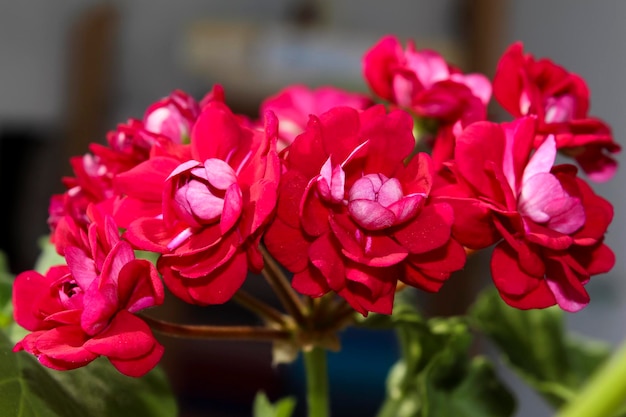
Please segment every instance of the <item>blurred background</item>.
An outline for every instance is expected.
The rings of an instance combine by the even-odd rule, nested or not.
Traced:
[[[38,253],[36,239],[47,232],[47,204],[51,193],[62,192],[60,176],[70,173],[67,157],[86,152],[88,142],[103,142],[105,133],[130,117],[141,118],[147,106],[178,87],[199,99],[217,82],[225,87],[228,102],[235,111],[254,115],[261,100],[287,84],[298,82],[313,86],[330,84],[357,91],[367,91],[361,76],[361,55],[383,35],[391,32],[403,40],[414,38],[419,48],[435,48],[466,71],[480,71],[492,76],[499,56],[513,40],[523,40],[526,50],[538,57],[546,56],[586,79],[592,93],[592,113],[612,125],[617,142],[626,143],[626,82],[622,82],[626,60],[626,2],[614,1],[555,0],[548,2],[537,0],[398,0],[383,2],[376,0],[179,0],[175,2],[160,0],[97,1],[93,0],[24,0],[0,4],[0,249],[8,253],[15,273],[31,267]],[[274,399],[285,394],[302,394],[298,368],[271,367],[271,353],[267,345],[196,342],[181,345],[162,338],[168,349],[164,361],[181,402],[181,416],[246,416],[254,393],[262,388]],[[626,303],[620,301],[626,295],[625,264],[621,251],[626,245],[626,200],[622,191],[626,178],[623,154],[617,157],[623,166],[611,182],[593,187],[615,205],[616,219],[609,230],[608,243],[616,251],[618,262],[612,273],[592,279],[588,286],[593,302],[583,312],[568,316],[568,326],[574,331],[615,343],[625,338]],[[382,396],[384,374],[396,356],[392,336],[347,332],[342,353],[330,356],[337,416],[371,415]],[[252,319],[234,307],[196,310],[174,304],[168,307],[184,321],[238,323]],[[440,296],[442,315],[456,312],[468,303],[466,287],[450,282]],[[518,386],[521,406],[517,416],[549,415],[548,409],[530,391]],[[480,269],[485,260],[477,259],[468,268]],[[512,384],[519,386],[514,376],[505,376]]]

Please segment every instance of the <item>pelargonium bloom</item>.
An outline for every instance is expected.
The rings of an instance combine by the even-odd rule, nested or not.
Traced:
[[[413,153],[412,117],[400,109],[387,114],[383,106],[375,106],[361,112],[347,107],[336,107],[319,116],[311,116],[306,131],[295,139],[285,160],[285,171],[281,177],[277,214],[265,236],[265,243],[270,253],[285,267],[294,274],[292,285],[300,293],[317,298],[333,290],[356,310],[365,315],[371,312],[390,314],[398,280],[423,289],[437,291],[452,271],[462,268],[466,254],[459,244],[451,239],[452,209],[446,203],[430,204],[428,199],[432,181],[431,159],[425,154],[418,154],[406,166],[404,161]]]
[[[56,226],[60,218],[66,215],[71,216],[76,223],[85,226],[89,221],[86,215],[87,207],[91,204],[100,204],[104,207],[109,207],[112,214],[119,193],[112,187],[115,177],[133,168],[149,158],[155,147],[168,147],[172,144],[180,143],[188,139],[189,132],[199,112],[199,106],[192,97],[178,90],[169,96],[150,106],[142,120],[130,119],[127,123],[118,125],[117,129],[107,133],[107,146],[92,142],[89,147],[90,153],[70,159],[75,177],[64,178],[63,182],[67,190],[64,194],[54,196],[49,209],[50,216],[48,221],[52,234],[51,238],[54,243],[56,236]]]
[[[364,109],[374,104],[370,98],[362,94],[352,93],[333,87],[328,86],[311,89],[302,85],[292,85],[263,101],[260,113],[264,114],[268,111],[272,111],[279,120],[279,143],[278,148],[279,152],[293,142],[296,137],[305,130],[310,115],[323,113],[334,107],[346,106],[358,109]]]
[[[146,130],[155,133],[166,136],[176,143],[185,143],[189,141],[189,136],[192,128],[200,112],[200,106],[191,96],[180,90],[175,90],[173,93],[153,104],[147,109],[143,120]]]
[[[488,79],[480,74],[464,74],[457,68],[447,63],[439,53],[428,50],[417,51],[414,44],[411,40],[405,49],[395,36],[386,36],[370,49],[363,58],[363,70],[366,81],[376,95],[400,107],[411,110],[420,116],[437,119],[441,122],[451,124],[461,120],[465,124],[479,120],[485,120],[486,108],[491,96],[491,85]]]
[[[512,306],[523,309],[542,308],[557,304],[565,311],[578,311],[588,304],[589,297],[584,287],[592,275],[604,273],[611,269],[615,260],[613,253],[603,242],[605,233],[613,215],[612,204],[595,194],[585,182],[576,176],[576,168],[570,165],[554,166],[556,147],[554,136],[549,136],[533,153],[533,143],[535,136],[535,120],[530,117],[499,125],[488,122],[475,123],[464,130],[457,140],[454,162],[449,164],[453,175],[451,181],[434,192],[441,200],[446,201],[455,208],[454,235],[467,247],[478,249],[497,243],[490,261],[493,280],[503,299]]]
[[[277,123],[272,113],[267,114],[265,130],[251,129],[222,102],[214,101],[205,105],[192,131],[188,159],[183,159],[181,154],[156,156],[120,177],[122,187],[131,192],[135,202],[129,207],[136,218],[128,227],[125,236],[136,248],[161,253],[157,266],[167,286],[175,295],[188,302],[202,305],[223,303],[229,300],[242,284],[249,269],[259,272],[264,265],[257,245],[264,228],[275,207],[280,166],[275,147]],[[156,201],[160,201],[160,213],[150,213]]]
[[[143,309],[161,304],[164,296],[162,284],[154,266],[148,261],[135,259],[134,253],[128,242],[118,240],[99,266],[79,248],[69,247],[65,249],[67,266],[52,267],[44,276],[34,271],[23,272],[16,277],[13,289],[14,316],[17,323],[31,332],[15,345],[14,351],[24,350],[36,356],[43,365],[58,370],[74,369],[88,364],[99,356],[106,356],[119,371],[128,376],[139,377],[151,370],[159,361],[163,353],[163,347],[155,339],[148,325],[134,314]]]
[[[620,147],[613,139],[610,127],[601,120],[588,116],[590,95],[587,85],[581,77],[573,73],[545,58],[537,60],[530,54],[524,54],[522,42],[517,42],[509,47],[500,59],[494,79],[494,95],[503,107],[515,117],[537,115],[538,129],[535,147],[539,146],[549,134],[554,136],[557,148],[575,159],[593,181],[606,181],[614,175],[618,164],[609,154],[619,152]]]

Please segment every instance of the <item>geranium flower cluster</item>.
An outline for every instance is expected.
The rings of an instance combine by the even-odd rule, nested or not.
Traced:
[[[291,284],[299,294],[315,298],[334,293],[363,316],[371,312],[391,314],[395,293],[402,284],[433,292],[464,266],[468,252],[494,246],[491,263],[493,281],[506,303],[524,309],[558,306],[567,311],[578,311],[590,301],[584,286],[592,276],[611,270],[615,257],[603,241],[613,215],[611,203],[594,193],[573,164],[555,165],[557,151],[574,158],[591,180],[608,180],[617,168],[610,154],[620,151],[604,121],[588,116],[589,92],[583,79],[550,61],[524,55],[522,44],[511,45],[500,61],[493,84],[481,74],[464,74],[434,51],[420,51],[410,42],[406,48],[391,35],[372,47],[363,57],[363,71],[373,96],[348,92],[332,87],[312,89],[300,85],[288,87],[261,103],[259,121],[232,113],[219,86],[199,102],[179,90],[149,107],[142,120],[132,119],[107,135],[107,145],[92,144],[89,154],[71,159],[75,177],[63,180],[68,191],[51,199],[49,224],[56,249],[68,262],[42,275],[30,270],[17,276],[13,293],[16,321],[32,332],[15,346],[36,355],[43,364],[56,369],[72,369],[105,355],[123,374],[142,376],[158,362],[163,350],[137,312],[163,302],[163,284],[181,300],[198,305],[223,304],[236,294],[250,272],[259,273],[264,267],[263,244],[269,254],[293,275]],[[496,98],[514,120],[499,124],[485,120],[492,89]],[[134,249],[158,253],[157,265],[135,258]],[[419,152],[426,136],[432,154]]]

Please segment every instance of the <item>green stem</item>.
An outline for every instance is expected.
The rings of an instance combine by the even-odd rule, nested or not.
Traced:
[[[329,392],[326,357],[326,351],[322,348],[318,347],[314,347],[310,350],[303,352],[306,376],[307,388],[308,417],[328,417],[330,414],[329,399]]]
[[[624,403],[626,398],[626,342],[624,342],[608,361],[594,374],[586,385],[557,415],[557,417],[612,417]]]
[[[285,316],[277,310],[260,300],[240,289],[231,299],[243,307],[259,316],[267,322],[277,324],[284,327],[287,323],[286,315]]]
[[[309,322],[306,317],[307,309],[302,299],[293,289],[289,281],[278,264],[264,247],[259,247],[264,259],[264,266],[262,274],[287,311],[299,325],[304,326]]]

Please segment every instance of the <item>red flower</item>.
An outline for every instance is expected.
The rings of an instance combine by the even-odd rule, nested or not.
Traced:
[[[275,95],[264,100],[261,106],[261,115],[271,110],[279,120],[279,151],[291,144],[296,137],[305,130],[310,114],[321,114],[336,106],[346,106],[358,109],[365,109],[373,104],[372,100],[364,95],[348,92],[332,87],[321,87],[314,90],[302,85],[293,85],[282,90]]]
[[[436,194],[455,208],[454,235],[466,246],[477,249],[496,243],[491,262],[493,280],[503,299],[512,306],[523,309],[547,307],[556,304],[568,311],[576,311],[588,304],[589,298],[584,286],[592,275],[607,272],[614,264],[614,255],[603,242],[604,235],[613,215],[612,205],[596,195],[584,181],[576,177],[576,169],[570,165],[553,166],[556,154],[555,137],[549,136],[537,150],[531,154],[536,131],[534,118],[525,118],[501,125],[485,122],[475,123],[464,130],[457,140],[454,162],[450,164],[453,175],[447,186],[436,189]]]
[[[111,214],[118,203],[119,191],[114,189],[114,181],[117,176],[135,167],[149,158],[156,148],[169,148],[186,139],[199,112],[199,105],[187,94],[177,90],[168,97],[152,105],[147,111],[143,121],[131,119],[125,124],[118,125],[117,129],[107,134],[107,146],[96,143],[89,144],[90,153],[70,159],[75,177],[64,178],[63,182],[68,191],[63,194],[54,196],[50,204],[48,221],[52,234],[51,241],[56,242],[56,229],[59,219],[68,214],[77,225],[86,226],[89,222],[85,211],[90,204],[99,204]],[[117,219],[121,226],[126,226],[127,219],[122,216]]]
[[[275,148],[276,121],[272,114],[267,114],[265,131],[250,129],[221,102],[213,101],[204,107],[191,133],[190,159],[181,162],[180,156],[156,156],[123,175],[123,184],[134,184],[135,215],[146,214],[142,207],[153,207],[156,201],[160,201],[160,213],[138,218],[130,224],[125,235],[137,248],[161,253],[157,266],[170,290],[185,301],[198,304],[214,304],[226,302],[242,285],[249,268],[258,272],[264,265],[257,245],[264,227],[274,209],[276,201],[276,190],[280,168]]]
[[[465,125],[471,121],[485,120],[486,107],[491,95],[491,85],[487,78],[479,74],[463,74],[456,68],[450,65],[436,52],[427,50],[417,51],[413,42],[409,42],[405,51],[396,37],[386,36],[370,49],[363,58],[364,75],[368,84],[376,95],[403,108],[411,110],[423,117],[433,118],[445,123],[453,123],[462,120]]]
[[[164,295],[162,285],[154,266],[147,261],[135,259],[133,251],[127,241],[117,241],[100,266],[80,248],[67,247],[65,251],[68,265],[51,268],[45,276],[33,271],[24,272],[16,277],[13,290],[14,317],[17,323],[32,332],[15,345],[14,351],[24,350],[36,356],[42,364],[54,369],[67,370],[84,366],[99,356],[106,356],[121,373],[138,378],[158,364],[164,349],[154,338],[148,325],[133,314],[145,308],[162,304]]]
[[[539,146],[548,135],[554,134],[557,148],[575,159],[593,181],[606,181],[613,176],[617,168],[617,163],[609,154],[619,152],[620,146],[613,141],[610,128],[602,121],[588,115],[590,94],[585,81],[579,76],[570,72],[548,59],[537,60],[530,54],[523,54],[523,43],[519,42],[510,46],[500,59],[494,80],[494,95],[503,107],[515,117],[536,115],[539,127],[535,147]]]
[[[270,253],[294,275],[292,285],[299,292],[316,298],[333,290],[365,316],[370,311],[391,314],[397,280],[428,290],[437,290],[453,271],[462,267],[465,259],[463,248],[451,239],[452,209],[446,204],[427,204],[432,172],[429,156],[422,153],[415,157],[405,166],[404,161],[413,152],[412,119],[406,112],[398,111],[387,114],[382,106],[376,106],[362,112],[346,107],[334,108],[318,117],[312,116],[305,132],[294,140],[285,161],[286,171],[281,178],[277,215],[265,236],[265,242]]]

